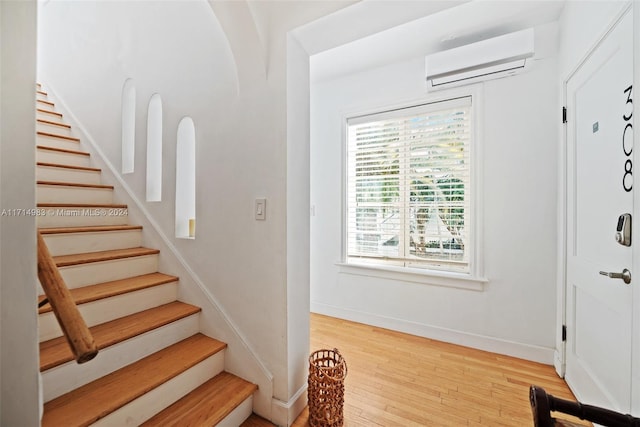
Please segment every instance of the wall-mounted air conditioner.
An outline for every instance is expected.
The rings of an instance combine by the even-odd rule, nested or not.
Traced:
[[[435,53],[426,57],[425,61],[428,90],[433,90],[469,84],[481,81],[514,75],[524,70],[528,61],[534,54],[534,30],[531,28],[448,50]]]

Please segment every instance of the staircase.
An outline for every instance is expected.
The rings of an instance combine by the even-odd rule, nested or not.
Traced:
[[[257,386],[224,371],[226,344],[200,333],[199,316],[201,308],[178,301],[179,277],[158,272],[158,250],[142,247],[142,227],[128,224],[127,206],[114,203],[114,187],[101,184],[101,170],[91,166],[91,158],[39,84],[37,90],[37,200],[39,212],[38,225],[55,263],[92,334],[99,349],[96,358],[82,365],[77,364],[49,305],[45,304],[39,310],[40,367],[45,400],[42,426],[131,425],[160,426],[238,426],[251,415],[253,395]]]

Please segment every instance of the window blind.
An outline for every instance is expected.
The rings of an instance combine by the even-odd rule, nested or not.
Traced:
[[[469,272],[470,226],[470,182],[471,96],[351,118],[347,121],[347,203],[346,222],[347,262],[362,262],[465,272]]]

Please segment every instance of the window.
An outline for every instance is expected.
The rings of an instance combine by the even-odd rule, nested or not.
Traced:
[[[121,116],[122,136],[121,147],[122,161],[121,170],[123,174],[134,173],[135,139],[136,90],[132,79],[127,79],[123,86],[121,104]]]
[[[196,151],[195,128],[193,120],[189,117],[185,117],[179,122],[177,133],[176,162],[176,183],[175,206],[175,221],[176,237],[181,238],[195,239],[196,197]]]
[[[347,119],[346,238],[346,263],[362,263],[380,266],[398,266],[463,273],[470,273],[472,224],[470,219],[471,183],[470,145],[472,132],[471,96],[355,117]]]
[[[147,162],[146,185],[146,198],[148,202],[154,202],[161,201],[162,189],[162,158],[163,114],[162,103],[160,95],[156,93],[151,97],[148,108],[147,125]]]

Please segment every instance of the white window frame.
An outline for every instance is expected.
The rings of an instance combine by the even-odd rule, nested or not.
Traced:
[[[444,91],[437,95],[399,103],[347,111],[342,114],[342,131],[343,139],[342,156],[342,231],[341,261],[337,263],[342,273],[409,282],[474,290],[482,290],[488,281],[484,276],[482,248],[483,244],[482,215],[482,142],[481,138],[482,110],[481,106],[483,101],[481,84]],[[471,229],[469,237],[470,243],[468,262],[469,266],[468,272],[458,272],[430,269],[358,262],[357,260],[349,260],[347,247],[348,201],[347,181],[348,165],[348,122],[349,118],[378,114],[383,112],[440,102],[467,96],[472,97],[471,116],[472,133],[469,150],[470,166],[470,187],[469,214]]]

